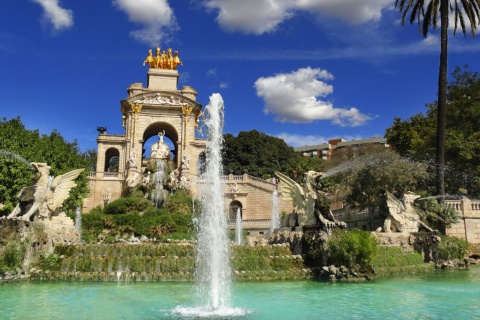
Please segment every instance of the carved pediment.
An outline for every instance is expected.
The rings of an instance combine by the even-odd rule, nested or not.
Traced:
[[[177,95],[156,93],[156,94],[143,95],[139,97],[135,97],[129,100],[131,103],[140,104],[145,104],[166,105],[179,106],[196,105],[191,101],[189,101],[185,98]]]

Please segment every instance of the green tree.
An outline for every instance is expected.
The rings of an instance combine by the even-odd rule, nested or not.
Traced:
[[[315,171],[320,172],[325,170],[325,162],[322,158],[303,157],[297,154],[292,160],[288,173],[290,177],[300,183],[302,182],[303,178],[303,174],[311,170]]]
[[[241,131],[236,137],[228,133],[224,135],[223,164],[225,174],[231,174],[240,175],[245,173],[265,179],[271,178],[276,171],[287,172],[292,164],[297,158],[293,148],[288,146],[283,140],[252,129],[251,131]]]
[[[30,162],[45,162],[51,167],[50,171],[52,175],[56,176],[78,168],[89,168],[94,164],[97,152],[90,150],[82,154],[77,142],[67,142],[58,131],[54,130],[50,135],[40,134],[38,130],[27,130],[19,117],[8,120],[4,117],[0,122],[0,203],[4,204],[3,214],[9,213],[17,203],[17,196],[22,188],[31,184],[32,174]],[[88,191],[87,173],[83,173],[77,180],[77,187],[72,190],[71,195],[64,204],[72,209],[81,204]]]
[[[456,194],[461,188],[467,189],[469,194],[475,196],[480,196],[480,122],[480,77],[478,73],[456,67],[452,75],[452,79],[447,88],[447,117],[446,126],[447,132],[445,142],[445,187],[447,193]],[[400,155],[422,162],[429,163],[431,167],[430,171],[434,171],[435,135],[437,116],[437,103],[427,104],[427,114],[417,114],[406,120],[396,118],[392,126],[386,129],[385,138]],[[435,190],[430,190],[432,194]]]
[[[480,0],[429,0],[425,8],[425,0],[396,0],[395,5],[402,13],[402,25],[410,12],[410,17],[409,21],[412,25],[416,20],[422,27],[422,33],[426,37],[430,28],[436,29],[438,20],[440,21],[440,60],[438,84],[438,103],[437,120],[436,143],[436,191],[438,195],[443,196],[445,192],[444,166],[445,162],[445,142],[446,120],[447,90],[447,73],[448,41],[449,11],[453,13],[455,33],[459,23],[464,35],[466,34],[466,25],[464,16],[466,16],[470,25],[470,31],[473,38],[480,15]]]
[[[368,209],[370,216],[371,228],[376,228],[373,224],[374,213],[378,208],[381,203],[382,195],[387,191],[393,191],[399,194],[403,194],[407,191],[416,191],[423,188],[427,182],[429,177],[427,170],[427,165],[411,161],[400,156],[396,153],[392,151],[383,151],[352,159],[346,162],[342,163],[343,168],[338,175],[330,177],[332,181],[348,187],[349,191],[347,197],[348,202],[356,205],[361,209]]]

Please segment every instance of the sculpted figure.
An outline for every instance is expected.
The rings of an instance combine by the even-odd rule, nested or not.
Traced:
[[[163,140],[164,134],[165,136],[165,131],[158,133],[159,140],[158,142],[153,144],[151,148],[151,152],[150,157],[152,159],[166,159],[169,157],[170,151],[168,146]]]
[[[50,167],[45,163],[31,163],[32,167],[37,171],[34,174],[32,185],[22,189],[18,197],[19,203],[7,218],[11,219],[20,217],[20,219],[27,221],[32,221],[35,219],[45,220],[49,219],[56,210],[62,206],[64,200],[69,196],[70,190],[76,186],[75,180],[84,169],[80,169],[74,170],[59,176],[52,180],[50,176]]]
[[[179,174],[178,170],[172,170],[169,175],[169,186],[171,191],[173,191],[177,189],[178,188],[179,180],[178,178]]]
[[[298,221],[300,226],[309,225],[322,225],[329,229],[336,226],[338,227],[345,228],[346,224],[335,219],[332,212],[327,204],[327,200],[324,193],[319,192],[317,189],[317,179],[325,174],[321,172],[309,171],[304,174],[304,185],[303,187],[288,177],[278,172],[274,173],[281,182],[281,190],[284,199],[292,202],[294,210],[298,215]]]
[[[128,168],[137,168],[136,159],[136,154],[134,150],[131,150],[129,159],[128,164]]]
[[[154,58],[154,68],[162,68],[162,55],[160,53],[160,47],[157,47],[156,52],[156,54]]]
[[[180,59],[178,55],[178,51],[175,51],[173,61],[173,69],[177,69],[175,68],[179,65],[183,65],[183,64]]]
[[[152,50],[148,50],[149,54],[146,58],[143,64],[144,67],[146,63],[151,67],[153,68],[155,66],[155,62],[152,52]]]
[[[392,193],[386,191],[387,205],[389,209],[389,215],[385,220],[383,229],[385,233],[398,232],[407,233],[414,232],[418,232],[421,226],[430,231],[434,231],[420,220],[420,215],[412,205],[415,199],[419,198],[419,196],[411,193],[406,193],[401,201],[395,197]]]
[[[172,55],[172,49],[168,48],[167,52],[163,51],[162,53],[160,47],[157,47],[155,55],[153,55],[152,50],[148,50],[149,54],[145,59],[143,65],[148,64],[150,68],[161,69],[176,70],[178,65],[183,65],[178,55],[178,51],[176,51]]]
[[[189,170],[190,164],[190,158],[187,153],[183,156],[182,163],[182,167],[181,165],[182,170]]]
[[[172,50],[173,49],[169,48],[165,58],[165,63],[164,68],[167,69],[173,70],[174,68],[174,57],[172,55]]]

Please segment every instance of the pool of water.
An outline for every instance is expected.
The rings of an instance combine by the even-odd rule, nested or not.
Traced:
[[[82,282],[38,282],[0,284],[0,319],[197,319],[201,318],[232,319],[442,319],[480,319],[480,267],[473,267],[469,270],[435,272],[424,274],[384,277],[368,283],[338,284],[308,281],[288,282],[248,282],[234,283],[232,287],[232,308],[226,312],[210,313],[197,312],[196,303],[196,291],[193,283],[158,282],[116,283]]]

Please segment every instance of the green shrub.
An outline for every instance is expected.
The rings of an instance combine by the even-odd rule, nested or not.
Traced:
[[[165,209],[172,214],[179,214],[192,215],[192,199],[188,192],[182,189],[177,189],[168,199],[165,205]]]
[[[354,229],[353,231],[339,230],[334,232],[327,244],[328,249],[329,261],[330,264],[339,265],[344,265],[348,267],[351,267],[357,264],[361,266],[365,266],[370,264],[377,251],[377,242],[370,232]]]
[[[0,272],[14,271],[18,268],[21,268],[24,260],[26,251],[27,245],[26,243],[21,243],[17,241],[11,241],[6,244],[2,254],[0,254]]]
[[[376,255],[372,258],[371,265],[375,267],[386,268],[421,265],[424,264],[422,255],[417,252],[411,252],[405,253],[401,247],[391,246],[378,246]]]
[[[41,252],[39,256],[38,266],[43,269],[48,270],[55,270],[55,271],[59,270],[60,264],[60,256],[56,253],[50,254],[50,255],[44,252]]]
[[[438,246],[438,250],[436,254],[437,260],[451,260],[456,259],[463,260],[467,254],[471,246],[469,242],[461,238],[456,237],[452,236],[442,236],[441,241]]]
[[[120,198],[110,203],[105,207],[104,212],[107,214],[123,214],[133,212],[141,212],[152,206],[152,203],[148,200],[142,197],[134,196],[130,196],[128,197]]]

